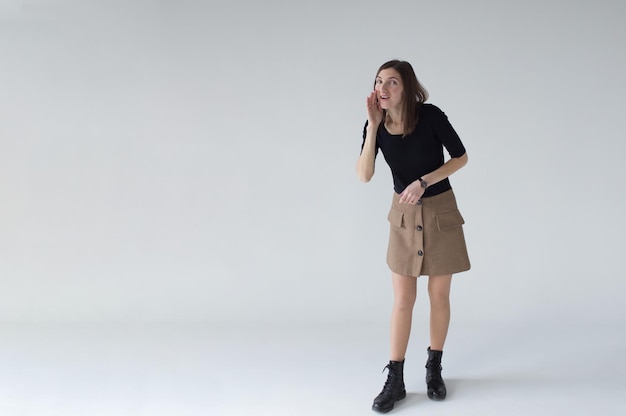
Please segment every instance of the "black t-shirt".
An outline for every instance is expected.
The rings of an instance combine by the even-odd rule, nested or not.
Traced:
[[[400,193],[410,184],[425,175],[435,170],[444,164],[444,157],[443,148],[445,147],[450,157],[460,157],[467,151],[444,112],[434,105],[423,103],[419,111],[419,120],[413,132],[406,136],[390,134],[382,122],[376,134],[376,156],[380,148],[392,173],[395,192]],[[437,195],[452,188],[447,178],[428,187],[423,196],[427,197]],[[366,121],[363,134],[362,150],[365,143],[367,122]]]

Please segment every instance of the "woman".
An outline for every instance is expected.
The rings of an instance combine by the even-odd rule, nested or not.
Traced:
[[[463,144],[443,112],[434,105],[425,103],[428,93],[418,81],[409,62],[394,60],[382,65],[376,75],[374,89],[367,99],[368,120],[364,129],[361,153],[357,163],[357,173],[360,180],[368,183],[373,176],[376,156],[380,148],[392,172],[394,191],[391,208],[389,212],[390,235],[386,262],[391,270],[394,295],[391,323],[391,346],[387,380],[380,394],[374,400],[372,410],[387,412],[393,409],[395,402],[406,397],[403,375],[404,361],[410,334],[413,307],[416,299],[417,276],[428,275],[428,289],[430,301],[430,345],[427,349],[426,378],[428,398],[442,401],[446,395],[446,387],[441,375],[441,359],[450,319],[450,306],[449,297],[452,275],[470,268],[462,227],[463,219],[458,209],[448,177],[465,165],[468,158]],[[444,147],[451,159],[444,163]]]

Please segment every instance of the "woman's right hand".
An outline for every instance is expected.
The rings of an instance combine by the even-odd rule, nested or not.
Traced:
[[[367,98],[368,123],[369,126],[376,127],[382,122],[383,112],[378,101],[376,91],[373,91]]]

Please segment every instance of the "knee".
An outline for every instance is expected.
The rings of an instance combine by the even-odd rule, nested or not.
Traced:
[[[416,295],[402,295],[394,297],[394,308],[399,311],[412,311],[416,300]]]
[[[429,292],[430,304],[436,307],[449,307],[450,303],[450,300],[449,293],[445,293],[433,291]]]

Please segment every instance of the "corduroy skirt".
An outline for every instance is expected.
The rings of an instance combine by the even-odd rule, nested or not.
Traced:
[[[443,193],[430,197],[423,198],[414,205],[399,203],[400,196],[394,192],[391,208],[388,215],[388,219],[390,223],[390,233],[387,257],[387,263],[392,272],[407,276],[434,275],[444,275],[457,273],[471,269],[463,231],[464,220],[457,206],[455,197],[452,189]]]

